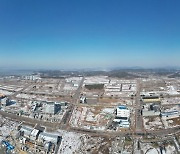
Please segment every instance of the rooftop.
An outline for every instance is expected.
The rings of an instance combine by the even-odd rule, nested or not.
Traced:
[[[127,107],[123,105],[121,105],[117,108],[122,109],[127,109]]]

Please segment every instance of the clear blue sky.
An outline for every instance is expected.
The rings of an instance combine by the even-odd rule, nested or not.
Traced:
[[[127,67],[132,66],[153,67],[176,66],[180,66],[180,0],[91,0],[5,0],[0,0],[0,67],[27,68],[50,68],[54,69],[63,68],[87,68],[100,67],[104,68],[115,67]]]

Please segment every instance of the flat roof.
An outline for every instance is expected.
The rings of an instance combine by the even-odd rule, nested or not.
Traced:
[[[144,96],[141,98],[146,99],[158,99],[160,97],[156,96]]]
[[[33,129],[33,131],[31,133],[32,136],[36,136],[38,134],[39,130],[35,129]]]
[[[32,131],[34,129],[26,126],[22,126],[20,130],[22,131],[26,130],[24,131]]]
[[[178,114],[180,112],[176,111],[170,111],[166,112],[162,112],[161,114],[163,115],[172,114]]]
[[[143,99],[143,102],[146,103],[150,102],[155,103],[161,103],[161,101],[158,97],[158,99]]]
[[[39,126],[41,125],[36,125],[35,128],[36,129],[42,132],[44,131],[45,127]]]
[[[42,132],[41,135],[54,138],[57,138],[59,135],[47,133],[48,132]]]
[[[123,105],[118,106],[119,109],[127,109],[127,107]]]

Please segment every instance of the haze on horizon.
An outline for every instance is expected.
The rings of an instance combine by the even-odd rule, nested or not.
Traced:
[[[0,0],[0,67],[11,68],[45,68],[49,69],[68,68],[92,68],[129,67],[133,66],[148,67],[180,66],[180,19],[180,0],[171,1],[167,0],[153,0],[149,1],[139,0],[81,0],[56,0],[52,1],[46,0],[33,0],[29,1],[19,0]]]

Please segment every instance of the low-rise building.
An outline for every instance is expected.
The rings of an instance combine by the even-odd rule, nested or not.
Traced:
[[[142,114],[144,117],[151,116],[159,116],[161,112],[160,111],[160,106],[156,104],[152,103],[144,105],[142,110]]]
[[[153,103],[160,104],[161,102],[160,98],[158,97],[160,96],[144,96],[143,95],[142,100],[144,104],[147,103]]]
[[[153,111],[149,111],[143,110],[143,112],[142,112],[144,117],[151,116],[159,116],[160,115],[160,111],[154,112],[156,111],[151,110]]]
[[[116,110],[116,116],[118,117],[127,118],[127,120],[130,116],[130,111],[126,106],[122,105],[120,105]]]
[[[7,106],[8,105],[10,101],[8,97],[5,97],[0,100],[1,102],[2,107],[3,106]]]
[[[163,117],[179,117],[179,111],[173,110],[175,111],[162,112],[161,115]]]
[[[121,105],[117,107],[116,112],[116,117],[113,121],[120,124],[119,125],[119,126],[125,128],[129,128],[130,124],[129,120],[130,116],[130,111],[126,106],[122,105]]]
[[[130,125],[129,121],[120,121],[119,126],[125,128],[129,128],[130,126]]]
[[[81,96],[80,101],[80,103],[87,103],[86,98],[85,96]]]
[[[57,135],[44,132],[43,132],[39,134],[38,141],[43,143],[44,142],[50,142],[55,144],[56,146],[59,141],[60,139],[60,136]]]
[[[33,130],[34,129],[26,126],[22,126],[20,129],[20,131],[24,137],[29,138],[30,138],[31,134],[31,133]]]
[[[73,85],[74,87],[78,87],[80,85],[78,83],[74,83]]]
[[[30,135],[30,139],[34,141],[35,140],[37,139],[40,131],[36,129],[33,129]]]
[[[22,77],[26,80],[40,80],[41,79],[40,75],[29,75]]]
[[[59,111],[61,110],[61,106],[60,103],[54,102],[44,102],[43,105],[43,112],[47,114],[55,114]]]

